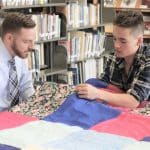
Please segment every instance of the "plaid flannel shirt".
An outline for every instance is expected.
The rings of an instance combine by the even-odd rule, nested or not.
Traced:
[[[127,93],[132,95],[140,102],[144,100],[150,100],[150,46],[141,46],[138,50],[135,56],[133,64],[130,69],[128,75],[126,75],[125,70],[125,62],[124,58],[117,58],[115,55],[115,53],[111,54],[110,55],[107,60],[106,66],[104,72],[101,76],[100,78],[104,81],[111,84],[115,85],[126,92]]]

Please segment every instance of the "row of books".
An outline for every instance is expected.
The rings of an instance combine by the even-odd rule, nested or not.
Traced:
[[[58,72],[60,70],[65,70],[67,67],[67,58],[66,49],[64,47],[56,45],[56,42],[52,43],[45,43],[35,44],[34,50],[30,52],[27,59],[27,63],[30,71],[32,72],[34,79],[39,79],[39,77],[44,76],[46,77],[48,73],[49,74],[53,74],[54,72]]]
[[[104,0],[104,6],[107,7],[123,8],[150,8],[150,4],[149,0],[118,0],[120,1],[116,0]]]
[[[54,38],[58,38],[60,37],[61,25],[61,20],[60,16],[54,13],[52,14],[45,14],[41,13],[41,14],[32,15],[32,19],[35,21],[36,25],[36,41],[43,40],[48,40]]]
[[[62,60],[60,59],[65,59],[61,57],[62,56],[57,57],[59,53],[56,52],[56,55],[51,53],[51,45],[49,44],[35,44],[35,49],[29,54],[28,59],[28,64],[29,68],[32,72],[34,79],[39,79],[41,70],[51,68],[49,67],[54,67],[55,70],[57,68],[55,67],[65,68],[65,66],[61,66],[65,63],[61,63]],[[87,59],[84,58],[83,61],[81,61],[74,63],[69,64],[71,65],[70,69],[68,69],[67,77],[69,82],[74,85],[77,84],[84,82],[86,80],[91,77],[95,77],[99,74],[98,73],[97,71],[102,72],[103,68],[103,62],[101,61],[102,57],[96,58],[92,57],[94,53],[94,50],[96,54],[96,49],[92,50],[93,51],[87,51],[87,52],[91,53],[92,56]],[[86,43],[91,43],[94,47],[94,39],[95,41],[94,36],[91,32],[90,35],[88,32],[86,39],[88,36],[90,37],[88,42],[85,42],[85,46],[89,44]],[[70,57],[71,59],[75,59],[74,55],[78,55],[78,57],[81,57],[81,52],[74,51],[70,56],[66,56],[66,58]],[[58,45],[56,49],[62,50],[61,47],[62,43],[58,43]],[[85,49],[83,52],[83,55],[86,51]],[[93,35],[93,39],[91,38]],[[78,45],[80,45],[79,42]],[[54,62],[57,61],[57,63]],[[55,60],[50,60],[53,59]]]
[[[17,6],[15,7],[21,6],[36,5],[40,5],[47,4],[52,2],[52,0],[2,0],[2,6],[5,7],[10,7],[14,6],[12,7]],[[53,3],[57,2],[61,2],[63,0],[53,0]]]
[[[95,33],[81,31],[77,31],[70,34],[70,38],[68,40],[64,41],[58,41],[58,48],[56,49],[62,48],[59,46],[65,46],[66,51],[67,55],[68,63],[72,63],[80,61],[84,61],[87,59],[100,57],[104,50],[105,36],[104,34],[99,33],[95,34]],[[40,66],[46,66],[44,65],[50,66],[50,52],[51,48],[50,44],[46,43],[48,44],[35,44],[35,49],[39,51],[38,55],[39,59],[39,62]],[[31,67],[29,68],[33,68],[35,67]]]
[[[49,60],[50,62],[50,53],[49,44],[45,45],[46,44],[35,44],[33,51],[30,52],[27,59],[27,63],[29,70],[34,73],[34,72],[39,73],[40,73],[40,70],[45,69],[47,69],[50,65]],[[49,51],[49,55],[48,53]],[[48,57],[48,61],[47,59]]]
[[[78,32],[73,32],[69,33],[68,38],[68,39],[70,42],[70,52],[68,52],[68,61],[72,62],[81,61],[91,58],[95,58],[100,57],[100,56],[103,52],[104,51],[105,35],[99,32],[98,33],[88,32],[80,31],[76,31]],[[69,51],[68,48],[67,51]]]
[[[68,69],[67,76],[68,80],[68,84],[72,85],[76,85],[80,83],[84,83],[87,79],[91,78],[95,78],[99,76],[103,71],[103,57],[101,57],[101,55],[104,51],[105,39],[105,35],[99,32],[91,32],[91,30],[86,30],[86,32],[84,31],[77,31],[68,33],[68,39],[66,42],[62,41],[58,42],[61,44],[66,44],[66,48],[68,53],[68,61],[71,66]],[[69,4],[66,8],[67,12],[67,23],[68,21],[67,27],[70,28],[86,27],[91,26],[96,26],[100,24],[100,1],[96,0],[91,1],[89,2],[93,2],[88,4],[87,0],[78,0],[78,2]]]
[[[103,72],[104,66],[103,67],[104,62],[103,57],[102,57],[98,59],[94,59],[92,58],[82,62],[74,63],[76,64],[71,64],[71,65],[68,69],[67,76],[68,80],[68,84],[73,85],[77,85],[81,83],[83,83],[90,78],[96,78],[101,76],[99,75]]]
[[[150,16],[143,16],[144,24],[144,34],[146,35],[150,35]]]
[[[84,26],[89,26],[87,25],[94,26],[99,25],[100,23],[100,4],[95,5],[91,3],[87,5],[82,5],[78,3],[71,3],[67,5],[66,8],[67,25],[68,28],[76,28]]]
[[[35,70],[35,67],[36,69],[38,65],[38,70],[46,69],[50,68],[51,64],[51,47],[49,43],[44,44],[42,43],[40,44],[35,44],[34,51],[31,52],[28,58],[29,62],[29,64],[28,65],[30,70],[33,70],[33,72],[36,71],[37,69]],[[39,61],[34,61],[37,60]]]
[[[32,51],[29,53],[27,60],[26,58],[26,62],[30,71],[31,71],[33,78],[33,80],[37,80],[35,81],[39,80],[40,74],[40,69],[39,54],[39,50],[36,49]]]

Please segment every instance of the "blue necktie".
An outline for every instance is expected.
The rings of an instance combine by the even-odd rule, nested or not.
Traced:
[[[8,86],[9,94],[9,98],[11,102],[11,106],[13,106],[17,104],[18,104],[19,100],[19,88],[18,84],[17,73],[15,63],[15,59],[13,58],[8,62],[10,63],[9,78]]]

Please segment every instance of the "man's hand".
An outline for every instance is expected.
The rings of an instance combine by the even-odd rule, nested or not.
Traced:
[[[77,85],[75,89],[79,97],[82,98],[90,99],[91,100],[99,98],[99,89],[98,89],[93,86],[89,84],[79,84],[78,87]]]

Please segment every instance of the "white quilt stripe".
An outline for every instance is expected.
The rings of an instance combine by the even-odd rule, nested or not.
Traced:
[[[3,144],[5,144],[13,146],[20,148],[27,147],[25,146],[36,144],[43,144],[50,141],[55,140],[62,139],[64,138],[71,133],[76,132],[80,130],[84,130],[82,128],[74,126],[70,126],[60,123],[54,123],[41,120],[37,121],[31,122],[18,127],[10,129],[7,129],[0,131],[0,142]]]

